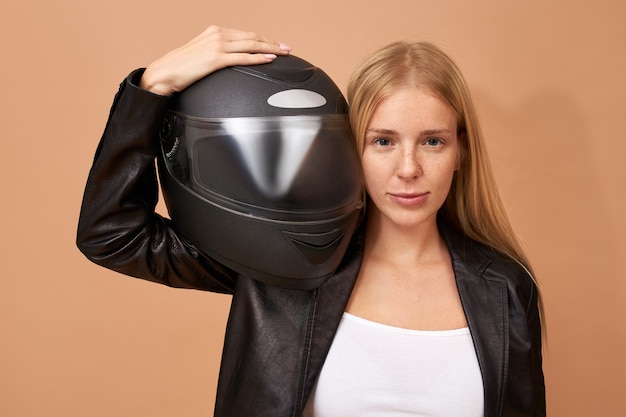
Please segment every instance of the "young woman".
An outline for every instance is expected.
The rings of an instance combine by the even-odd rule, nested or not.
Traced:
[[[456,65],[434,45],[423,43],[394,43],[371,55],[354,73],[348,89],[351,123],[361,158],[368,200],[365,217],[336,273],[323,285],[313,291],[296,291],[270,286],[236,273],[203,256],[163,218],[154,213],[157,194],[154,146],[169,96],[221,67],[271,62],[277,55],[289,53],[289,48],[247,32],[211,27],[190,43],[153,62],[145,71],[135,71],[121,85],[87,182],[78,231],[78,246],[91,260],[120,272],[169,285],[232,293],[233,299],[225,341],[216,403],[215,416],[414,416],[545,416],[545,395],[541,361],[541,331],[538,290],[500,203],[468,90]]]

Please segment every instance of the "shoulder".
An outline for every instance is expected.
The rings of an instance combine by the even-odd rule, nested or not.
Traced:
[[[520,263],[508,256],[503,254],[488,246],[476,241],[445,225],[440,225],[440,231],[448,246],[456,273],[461,274],[463,279],[476,280],[496,281],[505,284],[508,289],[509,294],[529,302],[536,296],[537,288],[530,271]]]

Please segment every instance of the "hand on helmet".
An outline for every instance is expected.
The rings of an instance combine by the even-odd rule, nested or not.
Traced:
[[[251,65],[269,63],[279,55],[287,55],[291,49],[286,45],[273,42],[252,32],[223,28],[212,25],[186,44],[173,50],[152,62],[146,69],[141,79],[140,86],[157,94],[166,95],[181,91],[198,80],[215,71],[228,66],[239,65]]]

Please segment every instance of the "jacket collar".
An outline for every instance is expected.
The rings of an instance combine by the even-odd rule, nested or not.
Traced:
[[[439,229],[449,249],[458,290],[474,344],[483,378],[485,396],[484,401],[485,417],[501,416],[502,410],[508,361],[509,344],[508,295],[506,280],[486,273],[489,266],[498,255],[491,249],[466,237],[442,222],[439,222]]]

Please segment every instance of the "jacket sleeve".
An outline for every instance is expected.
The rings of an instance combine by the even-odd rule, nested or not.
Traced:
[[[177,232],[170,220],[161,216],[155,212],[158,196],[158,186],[155,161],[158,144],[157,137],[170,98],[153,94],[136,86],[144,70],[136,70],[122,83],[114,100],[106,127],[97,149],[84,192],[77,233],[77,246],[86,257],[97,264],[121,273],[174,287],[201,289],[218,292],[231,293],[234,286],[235,273],[199,253],[193,245]]]

